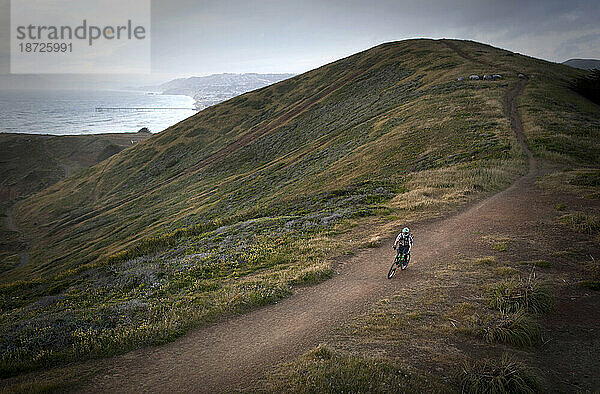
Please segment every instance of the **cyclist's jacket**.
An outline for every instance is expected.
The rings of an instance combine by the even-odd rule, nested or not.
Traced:
[[[397,237],[395,241],[395,245],[402,247],[403,246],[412,246],[413,244],[413,239],[412,235],[405,235],[404,233],[400,233]]]

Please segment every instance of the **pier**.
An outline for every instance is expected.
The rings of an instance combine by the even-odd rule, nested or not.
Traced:
[[[144,111],[165,110],[183,110],[200,111],[200,109],[196,108],[171,107],[170,107],[96,107],[95,110],[96,112],[113,111]]]

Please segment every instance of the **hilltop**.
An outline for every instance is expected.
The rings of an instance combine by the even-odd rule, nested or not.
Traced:
[[[212,106],[137,145],[29,197],[16,209],[16,223],[29,234],[30,263],[7,275],[2,289],[2,372],[6,375],[81,359],[109,356],[140,347],[167,342],[198,326],[286,298],[302,285],[319,283],[334,275],[335,263],[343,264],[360,249],[376,251],[380,264],[388,263],[382,248],[389,250],[389,236],[402,224],[418,225],[448,216],[509,186],[529,170],[526,145],[539,160],[570,168],[565,178],[595,183],[600,160],[599,107],[567,87],[585,72],[468,41],[440,40],[411,40],[384,44],[295,77]],[[428,290],[441,288],[440,281],[460,279],[461,268],[442,270],[448,260],[433,261]],[[471,256],[460,256],[468,266],[492,267],[516,278],[525,269],[496,267],[492,258],[478,262]],[[369,289],[382,289],[378,277],[355,278],[355,288],[370,303]],[[396,323],[393,312],[376,312],[369,324],[386,329]],[[337,360],[364,365],[326,350],[308,356],[311,361]],[[512,244],[500,234],[484,234],[500,253]],[[349,267],[350,274],[375,273],[367,268],[372,261],[358,259]],[[515,135],[513,108],[523,111],[523,134]],[[454,259],[453,250],[444,249],[445,236],[438,235],[428,249],[438,248]],[[564,221],[575,226],[588,219],[570,211]],[[500,79],[469,81],[471,75],[498,74]],[[464,307],[494,316],[482,303]],[[482,292],[479,282],[468,281],[468,291]],[[490,278],[470,271],[474,281]],[[472,227],[461,229],[460,234],[473,234]],[[415,315],[415,320],[428,319],[428,315]],[[437,258],[431,251],[423,254]]]
[[[600,60],[594,59],[570,59],[562,63],[564,64],[573,67],[586,70],[600,69]]]

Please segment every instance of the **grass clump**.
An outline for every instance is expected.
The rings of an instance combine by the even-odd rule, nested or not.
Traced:
[[[600,291],[600,281],[596,280],[584,280],[581,284],[582,286],[591,290],[598,291]]]
[[[543,268],[547,268],[551,266],[551,264],[549,261],[543,260],[538,260],[533,262],[533,264],[537,267]]]
[[[458,379],[462,393],[487,393],[491,394],[512,393],[535,393],[540,391],[540,380],[534,374],[520,363],[511,360],[507,357],[503,356],[499,363],[491,360],[482,360],[469,364],[464,365]]]
[[[529,265],[534,267],[545,268],[549,268],[552,264],[552,263],[546,260],[536,260],[532,261],[520,261],[519,264],[524,266],[525,265]]]
[[[494,273],[497,275],[505,277],[509,277],[519,273],[519,270],[509,266],[500,266],[502,267],[498,267],[494,268]]]
[[[409,371],[398,366],[390,360],[382,359],[351,356],[335,351],[324,345],[320,345],[284,368],[280,374],[271,377],[271,382],[267,386],[267,392],[306,393],[366,393],[383,392],[392,393],[409,392],[440,391],[440,387],[430,380]]]
[[[538,180],[538,185],[551,192],[561,192],[579,196],[584,196],[589,199],[597,199],[600,195],[600,169],[596,168],[579,168],[575,169],[566,169],[545,175]],[[570,206],[565,202],[560,202],[555,205],[556,211],[566,211]]]
[[[447,314],[448,317],[456,318],[465,319],[469,317],[473,314],[477,307],[476,305],[468,302],[459,302],[453,306]]]
[[[531,275],[527,281],[521,280],[517,281],[513,280],[508,280],[497,284],[492,287],[489,297],[490,306],[506,314],[527,311],[535,313],[545,313],[552,309],[553,305],[553,299],[548,289],[539,285],[535,280],[535,276]]]
[[[492,256],[488,256],[484,257],[478,258],[472,261],[472,264],[475,265],[484,265],[489,266],[495,264],[497,261],[496,257]]]
[[[557,203],[555,207],[557,211],[563,211],[567,208],[567,204],[565,203]]]
[[[595,234],[600,233],[600,218],[596,215],[579,211],[577,211],[572,213],[566,214],[558,218],[559,222],[567,226],[571,229],[578,232],[585,233],[592,235]]]
[[[600,170],[590,170],[588,171],[584,171],[580,172],[573,177],[569,182],[570,184],[578,186],[592,187],[596,187],[600,186]]]
[[[504,252],[508,250],[508,247],[507,242],[502,241],[498,241],[493,244],[492,248],[496,251],[500,252]]]
[[[316,284],[325,281],[333,276],[333,270],[328,263],[321,263],[323,264],[313,265],[308,267],[301,270],[292,281],[293,284]]]
[[[495,342],[508,344],[520,347],[532,346],[541,342],[541,330],[539,324],[530,317],[523,313],[517,313],[515,314],[503,315],[498,319],[493,321],[488,325],[482,329],[482,334],[486,341],[491,343]]]

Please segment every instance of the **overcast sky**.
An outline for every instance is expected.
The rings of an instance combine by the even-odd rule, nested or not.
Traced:
[[[164,75],[202,75],[225,72],[288,72],[299,73],[384,42],[419,37],[471,39],[525,54],[557,62],[561,62],[570,58],[600,58],[600,13],[598,0],[574,1],[516,1],[512,0],[472,1],[332,0],[301,1],[297,0],[238,0],[232,1],[152,0],[152,72]],[[9,0],[0,0],[0,70],[6,72],[9,29]]]

